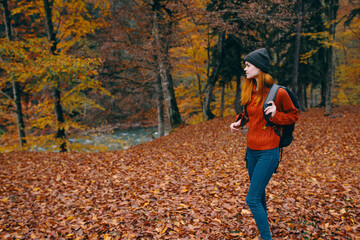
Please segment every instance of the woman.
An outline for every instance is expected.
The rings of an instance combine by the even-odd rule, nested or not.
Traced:
[[[241,104],[246,110],[249,118],[244,118],[244,114],[239,114],[236,119],[230,126],[231,132],[238,132],[240,127],[247,123],[249,126],[247,137],[247,165],[250,181],[250,185],[247,196],[246,201],[254,217],[262,239],[269,240],[271,236],[267,214],[265,189],[279,163],[279,146],[280,138],[275,132],[273,128],[266,126],[266,120],[263,115],[263,104],[271,86],[274,82],[273,78],[268,74],[270,67],[270,59],[266,49],[262,48],[249,53],[245,58],[245,66],[246,78],[245,83],[242,89]],[[271,114],[270,121],[278,125],[288,125],[296,122],[299,117],[299,111],[293,104],[285,89],[279,88],[277,95],[274,101],[269,102],[270,106],[265,109],[265,114]]]

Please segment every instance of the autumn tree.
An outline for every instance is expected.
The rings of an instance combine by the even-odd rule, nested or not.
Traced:
[[[112,95],[112,97],[104,96],[98,99],[105,105],[106,112],[96,111],[92,113],[98,117],[99,122],[105,121],[110,124],[116,124],[120,122],[129,124],[134,121],[143,122],[149,118],[152,120],[157,116],[149,116],[153,113],[151,109],[155,107],[156,95],[155,85],[157,78],[157,73],[155,61],[153,57],[151,43],[151,16],[144,14],[146,6],[134,1],[111,1],[111,17],[108,26],[101,31],[98,38],[99,51],[102,61],[99,71],[99,76],[104,86]]]
[[[78,110],[79,106],[83,106],[86,98],[84,92],[91,90],[103,94],[108,94],[106,90],[101,87],[101,83],[95,79],[99,59],[86,50],[88,44],[82,40],[92,34],[96,29],[104,25],[103,17],[107,15],[106,3],[78,1],[69,3],[46,1],[19,1],[12,11],[15,16],[19,15],[29,17],[31,31],[25,32],[19,31],[19,40],[8,46],[5,41],[1,42],[2,56],[9,56],[14,53],[24,59],[13,64],[2,62],[2,68],[6,70],[7,77],[13,73],[17,75],[18,81],[29,82],[25,89],[27,95],[36,100],[36,112],[33,108],[29,119],[33,134],[36,129],[46,129],[54,123],[49,116],[51,108],[55,115],[56,137],[59,141],[59,151],[67,151],[68,147],[66,144],[65,131],[72,127],[79,128],[84,128],[64,114],[70,115]],[[89,107],[101,107],[93,101],[87,100]],[[53,108],[49,104],[49,95],[52,96]],[[44,32],[48,35],[48,41],[44,41]],[[32,136],[26,137],[32,142],[36,141]],[[92,14],[92,18],[89,11],[97,11],[98,15]],[[45,26],[47,30],[43,31]]]
[[[9,78],[11,78],[12,87],[13,91],[13,95],[15,106],[15,110],[17,118],[17,126],[18,130],[20,147],[23,147],[24,144],[26,144],[25,136],[25,126],[24,122],[23,115],[21,100],[21,92],[20,88],[19,83],[16,78],[17,77],[13,75]],[[2,0],[2,5],[4,9],[4,18],[6,34],[7,37],[10,45],[13,40],[14,40],[13,35],[13,33],[11,21],[11,14],[10,7],[7,0]],[[4,59],[5,61],[10,60],[17,61],[17,59]]]
[[[206,119],[204,112],[206,99],[205,94],[205,90],[212,70],[211,61],[214,59],[212,50],[215,48],[218,41],[218,36],[211,19],[215,20],[217,17],[211,17],[207,10],[208,1],[187,1],[183,10],[186,14],[180,21],[178,25],[179,35],[184,36],[177,41],[179,42],[171,51],[173,58],[175,72],[174,74],[178,81],[176,89],[176,95],[179,100],[180,109],[184,118],[191,123],[202,121]],[[213,103],[213,96],[208,103]],[[216,87],[215,83],[212,88]]]
[[[158,116],[159,129],[160,136],[164,128],[165,120],[163,108],[163,102],[164,100],[168,115],[167,119],[173,129],[181,123],[181,119],[175,96],[174,87],[173,71],[171,60],[170,51],[174,45],[174,37],[176,33],[176,22],[178,17],[177,8],[173,5],[164,1],[124,1],[120,3],[113,1],[111,10],[113,17],[111,24],[107,29],[111,34],[102,33],[103,41],[102,40],[103,71],[100,72],[101,76],[109,87],[113,89],[115,98],[113,101],[119,106],[118,110],[122,112],[121,116],[122,120],[130,122],[136,119],[141,121],[145,121],[144,115],[148,119],[153,120],[155,116]],[[150,115],[157,106],[158,114]],[[160,79],[161,86],[158,85]],[[128,102],[132,102],[130,106]]]
[[[54,1],[43,0],[45,16],[45,20],[48,40],[49,40],[51,44],[50,51],[55,59],[58,54],[58,43],[68,39],[61,39],[61,37],[67,36],[78,39],[85,34],[92,33],[92,30],[100,26],[100,22],[96,21],[92,21],[95,19],[86,19],[85,17],[88,11],[86,2],[78,2],[77,4],[71,3],[67,5],[65,3],[62,7],[58,2],[59,11],[56,17],[59,21],[57,29],[54,29],[54,19],[53,15]],[[65,122],[61,98],[61,75],[52,75],[49,80],[53,82],[51,91],[53,98],[55,115],[57,123],[57,129],[56,138],[59,139],[61,151],[67,151],[65,138],[66,138],[64,122]],[[73,29],[71,21],[72,16],[75,20],[75,24],[79,27],[84,24],[84,27],[80,28],[83,32],[78,31],[74,33],[61,32],[67,28]],[[70,49],[71,45],[75,43],[73,39],[66,48]],[[95,7],[99,7],[101,3],[95,3]],[[68,16],[63,16],[63,12],[67,12]],[[80,17],[75,15],[80,11]],[[86,25],[88,25],[88,29],[85,29]],[[64,36],[59,36],[60,32]],[[70,22],[66,22],[69,18]]]
[[[51,92],[53,97],[55,115],[57,123],[57,130],[56,137],[60,143],[60,152],[67,152],[66,141],[66,136],[64,126],[65,121],[61,101],[61,94],[60,85],[58,81],[52,88]],[[52,10],[54,2],[55,1],[43,0],[45,15],[45,19],[47,34],[48,39],[51,43],[50,51],[52,55],[56,55],[58,41],[57,34],[54,29],[53,24],[53,17]]]

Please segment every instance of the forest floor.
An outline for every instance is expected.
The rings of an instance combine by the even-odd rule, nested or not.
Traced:
[[[254,239],[258,233],[255,223],[245,201],[249,183],[244,157],[246,142],[246,135],[231,133],[229,127],[234,118],[228,117],[178,128],[169,135],[131,148],[124,151],[96,153],[9,152],[0,154],[0,239],[7,239]],[[286,148],[277,173],[273,177],[267,188],[269,220],[274,239],[360,239],[360,172],[359,149],[360,127],[360,107],[334,108],[332,116],[324,117],[324,109],[318,108],[302,113],[294,134],[295,138],[292,144]]]

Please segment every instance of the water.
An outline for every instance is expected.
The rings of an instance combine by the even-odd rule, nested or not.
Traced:
[[[125,150],[132,146],[150,141],[158,137],[157,127],[139,128],[133,128],[125,130],[119,129],[113,131],[108,133],[104,132],[85,135],[78,134],[76,135],[69,135],[67,139],[69,143],[68,146],[68,150],[72,152],[93,152],[116,151]],[[56,145],[52,142],[47,142],[46,144],[32,145],[29,151],[41,151],[60,152]],[[165,135],[167,135],[169,131],[165,131]]]
[[[72,146],[76,148],[81,148],[78,150],[88,152],[111,151],[115,151],[128,149],[130,147],[139,144],[147,142],[159,137],[159,135],[157,131],[157,127],[150,127],[148,128],[135,128],[124,130],[119,129],[109,133],[94,134],[90,136],[77,136],[73,138],[68,139]]]

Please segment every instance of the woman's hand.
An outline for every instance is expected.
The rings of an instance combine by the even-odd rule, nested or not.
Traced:
[[[269,106],[265,109],[265,113],[266,115],[270,113],[271,113],[271,117],[273,117],[275,115],[276,111],[276,107],[274,101],[270,101],[267,103],[272,105],[270,106]]]
[[[238,121],[233,123],[232,122],[230,126],[231,132],[238,132],[241,124],[241,119]]]

